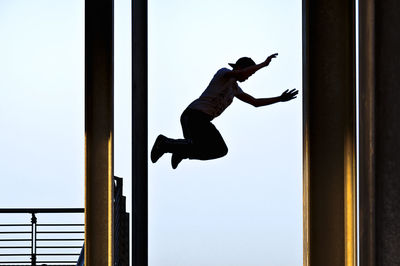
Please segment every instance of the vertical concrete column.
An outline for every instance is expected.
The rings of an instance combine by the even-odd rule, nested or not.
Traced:
[[[134,266],[144,266],[148,265],[148,173],[148,153],[147,144],[148,140],[147,133],[147,79],[148,75],[147,62],[147,0],[132,0],[132,7],[133,21],[132,32],[133,43],[132,50],[132,83],[132,146],[132,158],[133,162],[132,169],[132,214],[132,258]]]
[[[356,210],[355,125],[355,58],[354,1],[340,0],[336,1],[326,0],[303,0],[303,74],[304,102],[303,106],[304,124],[304,237],[304,265],[321,266],[356,265]]]
[[[359,0],[360,50],[360,159],[360,266],[367,266],[383,265],[388,266],[400,265],[400,137],[400,106],[399,102],[400,96],[400,54],[399,50],[400,44],[400,1],[392,0],[379,1],[375,0]]]
[[[94,266],[113,265],[113,136],[113,18],[113,0],[85,0],[85,7],[85,265]]]

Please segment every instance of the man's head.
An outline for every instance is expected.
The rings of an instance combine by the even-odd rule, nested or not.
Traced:
[[[245,68],[251,66],[256,65],[256,64],[251,58],[247,57],[243,57],[239,59],[238,59],[236,63],[235,64],[231,63],[228,64],[235,70],[237,70]]]

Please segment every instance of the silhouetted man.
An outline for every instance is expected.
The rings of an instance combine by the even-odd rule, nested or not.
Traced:
[[[242,101],[257,107],[264,106],[280,102],[285,102],[293,99],[297,97],[298,91],[295,89],[284,91],[280,96],[271,98],[261,98],[257,99],[246,93],[239,87],[237,81],[242,82],[246,80],[257,71],[264,67],[268,66],[272,59],[277,57],[277,53],[268,57],[264,62],[257,64],[250,58],[246,57],[242,57],[234,64],[228,64],[234,69],[223,68],[217,71],[210,83],[206,89],[199,98],[192,102],[185,110],[181,116],[181,123],[183,131],[184,139],[171,139],[159,134],[156,140],[151,151],[151,159],[154,164],[165,153],[172,153],[171,164],[173,169],[176,169],[179,163],[184,159],[189,159],[208,160],[222,157],[227,154],[228,149],[220,133],[211,122],[214,118],[220,115],[232,102],[235,96]]]

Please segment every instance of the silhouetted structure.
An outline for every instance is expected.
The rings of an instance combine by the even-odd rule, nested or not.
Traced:
[[[114,266],[122,266],[129,265],[129,234],[130,232],[129,227],[129,213],[126,212],[126,198],[123,194],[123,182],[122,178],[116,177],[115,176],[114,204]]]

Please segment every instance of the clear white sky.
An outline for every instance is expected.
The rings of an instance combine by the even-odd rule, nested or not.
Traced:
[[[149,166],[149,258],[151,266],[211,266],[302,265],[302,178],[301,35],[301,0],[257,0],[239,1],[233,0],[171,1],[149,0],[149,150],[159,132],[171,137],[182,137],[179,119],[181,113],[189,103],[200,95],[216,71],[243,56],[249,56],[259,63],[272,53],[279,52],[278,58],[241,85],[242,89],[257,97],[270,97],[279,95],[285,89],[300,88],[300,96],[294,101],[257,109],[237,100],[218,118],[213,121],[223,136],[229,148],[229,154],[222,159],[210,161],[183,161],[176,171],[171,169],[169,154]],[[0,107],[2,184],[0,188],[0,207],[83,207],[84,141],[84,0],[0,0],[0,94],[2,101]],[[124,177],[125,195],[130,196],[131,159],[130,74],[130,0],[115,0],[115,175]]]
[[[183,161],[175,171],[171,169],[169,155],[149,167],[149,221],[150,265],[176,266],[231,265],[245,266],[286,265],[302,265],[302,112],[301,95],[295,101],[257,109],[236,100],[222,115],[213,121],[223,136],[229,148],[228,156],[212,161]],[[280,56],[266,69],[261,70],[241,85],[243,90],[257,97],[270,97],[279,95],[284,89],[301,88],[301,0],[274,1],[258,0],[239,1],[233,0],[203,1],[149,1],[149,148],[159,133],[172,137],[182,137],[179,119],[181,113],[189,103],[201,94],[216,71],[243,56],[250,56],[257,62],[261,62],[270,54],[278,52]]]

